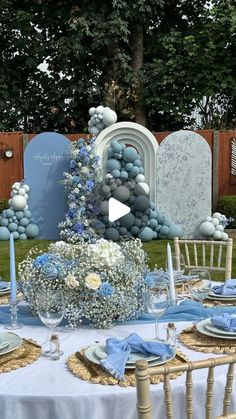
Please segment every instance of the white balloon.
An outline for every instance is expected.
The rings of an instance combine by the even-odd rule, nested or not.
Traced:
[[[15,211],[19,211],[25,209],[27,202],[24,196],[19,195],[15,195],[11,200],[11,205],[12,207]]]
[[[212,221],[212,217],[211,216],[207,216],[205,219],[205,221],[211,222]]]
[[[228,239],[228,234],[224,232],[222,234],[222,238],[220,238],[224,241],[227,241]]]
[[[27,201],[29,197],[27,193],[24,195],[24,196]]]
[[[89,132],[94,135],[98,135],[99,133],[99,129],[97,127],[93,127],[89,129]]]
[[[28,204],[27,204],[24,209],[24,210],[28,210],[29,206],[28,208]]]
[[[216,230],[214,234],[213,233],[213,238],[216,240],[221,240],[222,236],[222,232]]]
[[[12,188],[14,188],[18,190],[20,188],[21,184],[19,182],[15,182],[12,186]]]
[[[101,105],[97,107],[95,111],[97,114],[102,114],[104,110],[104,107]]]
[[[217,212],[215,212],[212,217],[215,218],[220,219],[221,215],[221,213]]]
[[[115,123],[117,119],[117,115],[114,110],[108,109],[104,109],[102,122],[107,126],[109,126]]]
[[[21,187],[18,191],[18,194],[24,196],[26,193],[25,189]]]
[[[142,182],[146,181],[145,180],[145,176],[142,174],[138,174],[135,178],[135,180],[137,183]]]
[[[10,193],[11,197],[12,197],[16,195],[17,195],[17,191],[13,190],[12,189],[11,195]]]
[[[91,107],[89,110],[89,115],[92,116],[93,115],[95,111],[95,107]]]
[[[217,225],[216,227],[216,231],[224,232],[222,231],[224,231],[224,227],[221,225]]]
[[[11,206],[11,201],[13,200],[9,199],[8,202],[9,206]]]
[[[211,222],[206,221],[202,223],[199,228],[200,233],[204,236],[209,237],[213,235],[215,231],[215,227],[214,226]]]
[[[150,191],[150,189],[147,183],[143,182],[138,182],[139,187],[141,187],[141,189],[142,189],[144,193],[148,195]]]
[[[219,225],[219,219],[218,219],[214,217],[213,217],[211,222],[213,222],[211,223],[215,226]]]
[[[27,184],[25,184],[21,187],[24,188],[26,192],[29,192],[30,188]]]

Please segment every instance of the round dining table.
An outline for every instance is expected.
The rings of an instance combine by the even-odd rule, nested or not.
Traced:
[[[59,360],[54,361],[42,356],[35,362],[25,367],[0,374],[0,419],[122,419],[137,419],[136,402],[136,387],[122,387],[118,385],[109,385],[95,384],[81,379],[74,375],[67,367],[67,360],[70,355],[99,341],[103,341],[110,337],[125,338],[133,332],[138,333],[143,339],[154,339],[154,321],[152,322],[146,322],[117,325],[110,329],[94,329],[88,326],[83,326],[71,331],[67,331],[58,327],[61,348],[64,353]],[[205,418],[205,397],[206,371],[199,370],[194,372],[193,376],[194,398],[193,403],[195,419]],[[184,419],[185,393],[185,376],[182,375],[172,381],[172,394],[174,406],[175,419]],[[26,325],[14,332],[27,339],[33,339],[45,349],[48,344],[47,338],[49,330],[44,326],[38,326]],[[226,366],[218,367],[215,379],[214,414],[216,416],[222,413],[222,407],[223,391],[225,382]],[[153,406],[153,418],[163,419],[165,415],[163,384],[151,384],[151,394]],[[217,355],[190,350],[178,342],[179,347],[189,360],[205,359]],[[193,323],[185,321],[176,323],[177,333]],[[162,338],[166,338],[167,327],[165,323],[160,323],[160,333]],[[236,387],[234,383],[231,410],[236,410]],[[4,324],[0,324],[0,332],[5,332]]]

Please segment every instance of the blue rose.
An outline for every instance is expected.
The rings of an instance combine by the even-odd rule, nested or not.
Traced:
[[[48,262],[44,264],[42,268],[42,274],[43,274],[45,278],[50,279],[54,279],[58,278],[58,273],[59,273],[57,268],[53,263],[49,262]]]
[[[110,298],[113,296],[114,292],[114,287],[107,282],[104,282],[99,288],[98,293],[101,297]]]
[[[40,268],[50,259],[50,256],[46,253],[43,254],[38,256],[33,263],[33,267]]]

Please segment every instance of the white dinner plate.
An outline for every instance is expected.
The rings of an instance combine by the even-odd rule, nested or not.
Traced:
[[[92,345],[85,351],[85,355],[87,359],[96,364],[100,365],[101,358],[100,358],[97,356],[95,351],[96,349],[99,345],[99,343],[97,343]],[[171,348],[171,350],[172,352],[170,357],[164,360],[161,360],[160,358],[154,361],[150,362],[149,361],[149,366],[154,366],[161,365],[172,360],[175,356],[176,352],[175,348]],[[134,364],[127,365],[126,369],[135,369],[135,364]]]
[[[22,339],[17,335],[15,333],[7,332],[5,333],[1,333],[0,336],[0,341],[9,341],[9,342],[8,346],[1,349],[0,350],[0,356],[11,352],[20,347],[22,343]]]
[[[208,330],[221,335],[228,335],[235,338],[236,340],[236,332],[234,331],[229,331],[219,328],[215,326],[210,322],[208,325],[208,322],[205,326]]]
[[[0,296],[3,295],[11,294],[10,293],[10,289],[6,289],[4,290],[0,290]]]
[[[9,346],[10,341],[8,340],[0,340],[0,350],[7,347],[8,346]]]
[[[156,360],[160,358],[159,356],[141,353],[131,353],[128,360],[126,365],[130,365],[135,364],[135,362],[139,359],[144,359],[148,362],[151,362]],[[104,342],[100,342],[99,346],[96,348],[95,349],[95,354],[96,354],[98,358],[102,359],[106,357],[107,357],[106,347],[106,343]]]
[[[236,337],[234,336],[225,335],[214,332],[207,329],[206,325],[211,325],[211,321],[210,318],[208,318],[201,321],[196,324],[196,327],[199,332],[205,335],[222,339],[232,340],[232,339],[236,340]]]
[[[207,297],[207,299],[210,299],[216,301],[224,301],[222,302],[236,301],[236,297],[235,295],[233,296],[228,296],[228,297],[220,295],[212,294],[209,293]]]
[[[209,297],[210,296],[220,299],[224,298],[225,299],[234,299],[232,298],[236,299],[236,295],[234,294],[228,295],[216,294],[212,289],[209,293]]]

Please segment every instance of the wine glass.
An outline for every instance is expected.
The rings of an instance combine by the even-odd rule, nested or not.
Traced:
[[[64,306],[64,300],[62,291],[56,290],[46,290],[36,294],[36,305],[38,314],[42,322],[49,328],[50,332],[50,351],[44,351],[41,355],[48,357],[52,360],[58,360],[63,353],[59,349],[59,342],[57,337],[54,333],[56,326],[62,321],[64,314],[65,307]],[[56,348],[53,351],[53,342]]]
[[[208,295],[211,289],[211,277],[209,272],[208,269],[204,268],[196,268],[191,270],[190,270],[188,275],[189,277],[188,284],[189,282],[189,289],[190,293],[194,299],[200,302],[200,319],[204,319],[204,311],[203,300],[208,297]],[[193,282],[193,277],[195,280],[195,282]]]
[[[172,266],[173,272],[173,277],[175,282],[182,277],[183,274],[185,269],[185,262],[184,255],[180,253],[171,253]],[[167,272],[169,269],[168,264],[168,260],[166,260],[166,266]]]
[[[146,303],[147,311],[154,316],[155,316],[155,340],[161,340],[159,334],[159,325],[158,321],[161,316],[167,309],[169,305],[168,290],[168,288],[167,281],[161,280],[155,280],[154,278],[153,284],[152,282],[151,286],[146,289]]]

